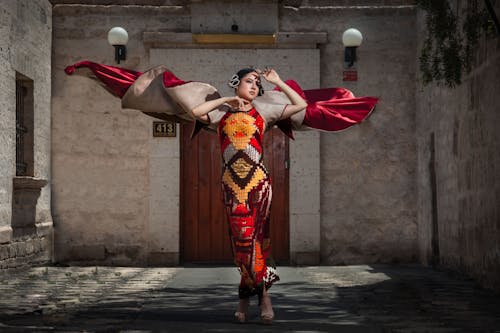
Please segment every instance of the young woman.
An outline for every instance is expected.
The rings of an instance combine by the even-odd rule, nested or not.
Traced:
[[[239,289],[239,304],[234,316],[238,322],[246,322],[250,296],[258,295],[261,308],[261,320],[266,323],[271,323],[274,315],[269,295],[267,291],[274,281],[279,280],[270,256],[269,214],[272,195],[271,180],[263,163],[263,139],[266,129],[266,120],[261,116],[252,103],[255,98],[263,94],[260,78],[262,77],[285,93],[291,103],[284,106],[278,120],[285,119],[306,108],[307,104],[303,98],[283,81],[273,69],[267,69],[261,72],[253,69],[242,69],[235,74],[229,83],[235,90],[236,96],[223,97],[200,104],[192,110],[193,115],[202,121],[209,122],[208,113],[225,105],[227,110],[220,120],[217,131],[220,141],[223,164],[222,185],[229,222],[234,261],[239,268],[241,279]]]
[[[242,69],[231,78],[229,85],[235,89],[235,96],[221,97],[216,88],[207,83],[181,80],[164,66],[157,66],[143,73],[119,67],[103,65],[88,61],[81,61],[64,69],[69,76],[75,73],[97,79],[108,91],[121,99],[123,108],[137,109],[152,117],[176,122],[195,121],[193,136],[202,128],[217,132],[220,140],[222,159],[224,163],[222,182],[224,201],[229,219],[231,240],[235,262],[240,271],[239,302],[235,316],[236,321],[246,322],[250,296],[258,295],[262,320],[266,323],[271,323],[274,315],[268,291],[273,282],[279,280],[270,255],[269,222],[269,211],[272,195],[271,180],[263,163],[262,143],[265,131],[276,125],[286,134],[293,138],[293,130],[306,130],[339,131],[361,122],[370,114],[379,99],[375,97],[356,97],[346,88],[329,88],[304,90],[294,81],[283,82],[275,70]],[[264,93],[261,83],[261,77],[276,86],[275,90]]]

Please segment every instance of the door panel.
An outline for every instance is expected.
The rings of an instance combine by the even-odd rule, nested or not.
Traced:
[[[289,160],[289,139],[278,129],[274,129],[268,133],[264,140],[264,162],[271,175],[273,190],[270,221],[271,245],[274,258],[278,261],[288,261],[289,257],[289,174],[288,170]]]
[[[180,209],[181,225],[181,259],[185,262],[229,263],[233,261],[229,237],[227,217],[222,200],[221,185],[221,161],[220,150],[217,135],[206,131],[201,131],[194,139],[190,138],[192,124],[182,124],[181,129],[181,205]],[[277,261],[284,262],[288,261],[289,251],[289,244],[288,169],[284,167],[288,158],[288,138],[276,129],[265,133],[264,148],[264,162],[272,178],[273,192],[271,211],[271,229],[272,251],[273,255]]]
[[[214,134],[202,133],[193,142],[189,138],[191,131],[188,125],[184,125],[180,135],[179,150],[183,156],[181,163],[181,179],[177,180],[180,188],[179,211],[181,218],[179,224],[180,231],[179,240],[181,260],[188,261],[205,260],[209,262],[213,260],[230,261],[231,254],[225,217],[220,192],[220,159],[216,137]],[[207,82],[216,87],[222,96],[229,96],[235,93],[226,83],[238,69],[251,66],[260,68],[267,67],[276,68],[282,79],[297,79],[304,89],[319,87],[319,49],[286,49],[272,48],[268,49],[250,48],[153,48],[149,49],[149,66],[165,65],[183,80]],[[274,140],[275,136],[266,135],[266,142],[271,141],[270,146],[275,148],[266,148],[264,156],[267,167],[272,174],[274,195],[272,205],[271,232],[275,257],[284,262],[292,249],[296,252],[301,247],[295,243],[290,242],[289,223],[298,223],[297,219],[289,216],[289,170],[284,168],[284,160],[288,160],[288,141],[281,133],[277,132],[283,143]],[[198,190],[200,186],[198,181],[199,171],[198,146],[201,138],[206,139],[206,135],[214,140],[214,146],[210,146],[211,151],[217,152],[215,159],[210,156],[211,190],[203,194]],[[208,194],[210,202],[210,221],[217,220],[210,227],[210,234],[199,243],[201,229],[199,211],[200,198],[206,202]],[[177,230],[177,219],[168,220],[170,230]],[[281,153],[283,147],[287,157],[272,157],[273,151]],[[159,230],[161,221],[150,221],[155,226],[150,230]],[[275,88],[271,83],[262,82],[266,91]],[[205,165],[208,157],[204,156],[200,161]],[[297,173],[292,180],[297,186]],[[207,213],[202,213],[202,219],[207,219]],[[171,158],[178,158],[174,151]],[[294,212],[300,212],[300,208],[295,208]],[[175,181],[179,177],[175,173]],[[203,246],[209,250],[203,250]],[[207,254],[202,256],[202,252]]]

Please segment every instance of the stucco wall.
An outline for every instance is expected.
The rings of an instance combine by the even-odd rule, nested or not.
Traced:
[[[149,251],[158,251],[162,248],[174,249],[176,245],[165,243],[167,238],[176,243],[176,237],[158,238],[158,231],[175,231],[170,220],[174,220],[179,185],[174,181],[176,169],[168,166],[178,159],[177,140],[161,141],[151,138],[151,119],[136,111],[120,109],[120,102],[88,79],[64,76],[63,70],[66,65],[84,59],[113,64],[113,51],[106,41],[107,31],[114,26],[123,26],[129,31],[128,59],[119,65],[143,71],[149,67],[149,46],[142,41],[144,31],[191,32],[204,25],[200,31],[227,32],[227,24],[217,28],[221,23],[202,20],[204,2],[192,6],[80,5],[59,5],[54,0],[53,99],[53,181],[54,215],[57,225],[56,252],[59,260],[92,260],[114,264],[147,264]],[[320,47],[320,78],[322,87],[345,86],[358,95],[373,95],[382,97],[378,109],[366,123],[341,133],[331,134],[307,133],[304,137],[314,136],[316,144],[320,141],[319,151],[312,150],[300,141],[291,145],[292,165],[307,160],[309,153],[317,158],[309,170],[321,175],[321,179],[299,189],[319,194],[320,207],[308,204],[313,196],[307,194],[304,202],[291,192],[291,212],[311,210],[301,219],[300,228],[291,227],[293,244],[306,244],[304,252],[320,251],[323,264],[340,263],[410,261],[415,260],[417,251],[415,188],[416,154],[414,140],[414,102],[415,48],[412,43],[415,37],[415,9],[402,1],[395,6],[357,1],[358,7],[331,6],[320,1],[308,1],[298,5],[290,1],[280,4],[277,11],[267,10],[269,27],[279,26],[278,31],[328,32],[328,42]],[[341,35],[347,27],[356,27],[364,33],[365,41],[358,51],[359,82],[342,82],[343,50]],[[308,170],[307,165],[291,170],[292,183]],[[306,215],[318,215],[319,208],[321,223],[309,228]],[[238,22],[242,31],[251,32],[252,20],[242,18]],[[243,15],[234,7],[225,9],[230,15]],[[261,6],[266,1],[255,1]],[[301,148],[305,155],[300,160]]]
[[[0,268],[13,267],[50,260],[52,245],[51,188],[50,183],[50,105],[51,83],[50,67],[51,61],[52,7],[48,0],[24,1],[1,0],[0,5],[0,73],[0,215]],[[33,128],[34,140],[34,177],[43,179],[49,182],[42,190],[36,206],[35,228],[33,232],[21,238],[13,235],[12,229],[13,179],[16,175],[16,71],[34,81],[34,124]]]
[[[201,24],[212,32],[218,28],[208,26],[203,17],[203,3],[199,7],[191,6],[195,16],[189,17],[187,9],[180,6],[149,7],[133,6],[71,6],[59,5],[54,8],[54,59],[53,72],[54,82],[53,105],[54,215],[57,222],[56,252],[59,261],[101,262],[111,264],[155,264],[176,263],[179,246],[179,223],[178,219],[179,193],[179,139],[151,138],[151,119],[136,111],[120,109],[120,101],[108,94],[94,82],[85,78],[64,76],[63,70],[66,65],[84,59],[110,64],[114,63],[112,49],[106,42],[106,32],[114,25],[123,25],[129,31],[128,58],[120,66],[141,70],[160,63],[179,69],[180,76],[187,69],[190,78],[207,78],[216,85],[219,79],[236,66],[246,65],[250,61],[230,56],[236,51],[220,50],[230,61],[219,71],[223,59],[215,55],[208,59],[201,57],[202,67],[185,60],[196,54],[205,54],[200,50],[180,50],[183,55],[171,60],[168,55],[180,52],[162,53],[161,49],[149,48],[156,43],[143,44],[142,32],[169,31],[188,32]],[[292,176],[291,231],[309,221],[318,227],[306,234],[299,234],[291,240],[292,257],[302,262],[318,263],[319,254],[319,155],[310,148],[319,148],[319,136],[316,132],[296,136],[304,138],[302,144],[291,150],[292,174],[299,172],[303,175]],[[272,64],[280,57],[293,59],[298,54],[301,63],[281,68],[281,72],[288,78],[293,72],[301,77],[305,88],[318,87],[318,58],[314,61],[302,56],[302,50],[276,52],[276,59],[272,59],[273,52],[260,52],[251,49],[246,57],[257,57],[261,64]],[[256,16],[252,19],[238,20],[241,29],[251,31],[253,27],[259,27]],[[314,188],[309,187],[306,196],[311,202],[299,199],[306,188],[301,184],[315,174]],[[306,162],[306,151],[314,158],[315,168],[296,167]],[[84,22],[93,27],[90,33],[83,29],[78,29]],[[107,23],[99,31],[96,27],[101,20]],[[241,15],[241,11],[230,8],[232,15]],[[272,26],[277,24],[277,15],[268,18],[276,21]],[[165,48],[175,48],[180,46],[170,44]],[[216,69],[219,75],[210,75]],[[191,45],[183,47],[201,47]]]
[[[149,219],[158,220],[158,207],[177,206],[178,187],[170,186],[163,175],[168,172],[170,178],[179,176],[169,166],[169,156],[178,160],[176,140],[161,138],[152,138],[152,119],[135,110],[121,110],[120,100],[110,95],[96,83],[81,77],[67,77],[63,71],[66,66],[80,60],[87,59],[106,64],[114,64],[114,50],[107,42],[107,33],[113,26],[122,26],[127,29],[129,36],[127,60],[121,62],[120,66],[141,71],[149,68],[149,57],[142,40],[142,31],[190,31],[189,11],[183,6],[109,6],[55,5],[54,18],[53,76],[54,80],[53,103],[53,179],[54,217],[56,224],[55,252],[57,261],[72,261],[97,262],[115,265],[145,265],[151,259],[157,263],[176,263],[176,257],[157,258],[160,250],[155,237],[149,244],[149,236],[159,232],[158,226],[150,230]],[[156,253],[155,258],[148,258],[150,251]],[[164,213],[174,216],[176,212],[168,211]]]
[[[324,264],[343,264],[385,262],[408,262],[416,260],[417,254],[416,165],[415,128],[414,115],[415,111],[414,84],[415,68],[414,59],[416,50],[414,45],[416,12],[414,7],[401,2],[401,6],[376,6],[375,2],[359,1],[355,5],[368,5],[360,7],[347,7],[331,6],[319,1],[309,1],[309,5],[300,7],[285,6],[281,9],[280,31],[327,31],[329,42],[321,47],[321,87],[343,86],[350,89],[358,96],[380,96],[380,101],[376,110],[365,123],[338,133],[322,133],[320,150],[321,158],[321,259]],[[342,82],[343,60],[343,46],[340,39],[344,30],[353,27],[359,29],[365,38],[358,50],[358,82]]]
[[[481,39],[471,73],[465,77],[462,84],[453,89],[438,86],[432,84],[424,88],[417,86],[417,109],[418,181],[419,238],[420,260],[424,263],[432,263],[433,213],[437,229],[435,235],[439,252],[435,263],[442,266],[467,273],[485,286],[499,290],[500,272],[500,130],[500,115],[498,106],[500,102],[500,38]],[[436,184],[434,190],[431,184],[431,137],[434,133],[434,164]],[[419,13],[418,27],[421,44],[425,29],[424,13]],[[432,196],[433,190],[436,197],[435,207],[433,209]]]

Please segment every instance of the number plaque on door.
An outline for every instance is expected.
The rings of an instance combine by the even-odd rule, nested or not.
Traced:
[[[153,122],[153,137],[176,137],[176,123],[172,122]]]

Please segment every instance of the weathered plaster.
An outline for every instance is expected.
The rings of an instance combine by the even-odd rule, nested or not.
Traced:
[[[0,250],[0,267],[14,267],[48,261],[52,255],[52,227],[51,204],[50,136],[51,116],[50,112],[51,80],[50,72],[52,39],[52,7],[48,0],[37,0],[35,1],[2,1],[0,8],[0,65],[2,69],[0,76],[0,143]],[[34,177],[50,181],[42,190],[35,208],[35,220],[31,221],[35,230],[21,239],[16,239],[12,229],[13,179],[16,175],[16,71],[34,81],[34,95],[34,123],[33,127],[34,139]]]

